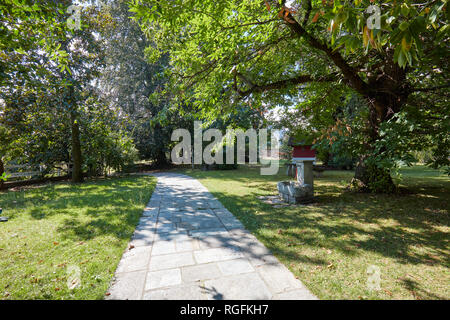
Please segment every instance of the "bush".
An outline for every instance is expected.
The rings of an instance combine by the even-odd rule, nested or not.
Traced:
[[[328,161],[328,166],[329,166],[333,168],[344,170],[350,170],[354,169],[357,161],[354,159],[346,157],[347,156],[331,155]]]

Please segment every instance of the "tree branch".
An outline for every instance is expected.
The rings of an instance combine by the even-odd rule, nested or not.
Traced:
[[[308,0],[305,5],[306,7],[306,12],[302,22],[302,26],[305,26],[307,23],[309,19],[312,9],[312,5],[311,0]]]
[[[279,20],[277,19],[269,19],[271,20],[260,21],[248,23],[238,25],[228,26],[222,26],[222,29],[232,29],[246,26],[259,25],[265,24]]]
[[[331,82],[336,80],[335,75],[329,75],[318,78],[313,78],[308,75],[300,75],[292,78],[281,80],[266,84],[260,85],[254,83],[244,75],[240,73],[233,69],[234,74],[234,78],[233,89],[237,92],[242,96],[247,96],[253,93],[258,93],[270,90],[282,89],[292,85],[297,85],[306,83],[317,82]],[[237,86],[237,77],[246,84],[246,85],[250,87],[249,89],[244,91],[240,90]]]
[[[346,79],[348,79],[353,88],[361,94],[365,95],[368,93],[369,89],[368,85],[360,78],[355,69],[348,64],[339,52],[334,50],[314,37],[305,30],[303,26],[298,23],[288,10],[286,15],[282,12],[287,8],[283,8],[280,15],[293,32],[299,36],[304,38],[312,47],[322,51],[328,56],[341,71]]]

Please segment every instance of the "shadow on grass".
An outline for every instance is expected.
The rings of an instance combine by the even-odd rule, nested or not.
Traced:
[[[263,177],[253,170],[231,172],[191,172],[194,177],[208,179],[209,183],[216,180],[221,183],[240,183],[247,188],[245,196],[236,195],[233,190],[213,193],[248,229],[262,240],[270,250],[286,261],[299,261],[314,265],[323,265],[327,262],[318,258],[309,257],[293,250],[294,246],[303,246],[319,251],[324,248],[330,248],[347,256],[359,256],[365,252],[388,258],[400,264],[448,267],[450,265],[448,223],[450,185],[444,177],[435,172],[429,180],[425,174],[416,180],[413,171],[405,178],[404,183],[410,192],[402,194],[388,195],[356,194],[343,191],[345,185],[352,174],[348,172],[334,172],[316,180],[316,202],[310,205],[277,209],[258,200],[256,196],[277,194],[276,182],[288,179],[284,174]],[[400,281],[403,287],[419,297],[443,298],[423,290],[418,283],[412,280]],[[277,232],[283,235],[277,237]]]
[[[427,214],[423,212],[418,212],[408,204],[409,197],[403,197],[402,202],[388,212],[383,209],[388,196],[383,196],[384,199],[360,199],[366,195],[358,195],[344,194],[330,198],[325,196],[318,197],[316,205],[282,209],[273,209],[255,199],[244,198],[216,193],[215,194],[246,226],[250,230],[264,236],[260,229],[267,228],[275,230],[281,230],[295,241],[313,246],[324,245],[323,240],[318,241],[317,235],[324,235],[334,248],[338,248],[348,254],[353,254],[356,248],[376,252],[384,256],[396,259],[399,263],[428,264],[440,264],[447,267],[450,262],[448,255],[448,246],[449,238],[447,233],[439,230],[439,226],[448,226],[448,214]],[[421,254],[410,250],[410,246],[421,246],[424,245],[431,249],[437,254],[431,255],[425,253]],[[383,225],[383,221],[387,218],[393,219],[397,222],[396,226]],[[438,204],[438,199],[434,199],[426,205],[435,208]],[[261,215],[254,214],[256,208],[266,210],[267,214]],[[367,240],[357,240],[357,235],[363,236]],[[375,225],[372,229],[364,228],[365,225]],[[310,214],[311,207],[317,214]],[[281,254],[283,248],[276,248]],[[266,242],[270,243],[271,239],[267,237]],[[297,230],[309,230],[301,233]],[[347,240],[341,239],[347,235]]]
[[[446,300],[449,298],[435,294],[423,289],[417,281],[411,279],[407,279],[403,278],[404,279],[400,279],[402,286],[410,292],[411,292],[413,296],[417,299],[422,300],[422,299],[429,300],[433,299],[436,300]]]
[[[39,220],[52,219],[56,216],[59,221],[57,231],[65,239],[89,240],[102,235],[111,235],[119,239],[127,238],[136,225],[142,212],[141,208],[148,200],[155,182],[146,182],[147,188],[143,188],[140,184],[141,180],[136,177],[129,178],[99,179],[82,184],[70,185],[64,183],[47,185],[37,189],[11,192],[1,195],[4,208],[10,208],[10,220],[14,220],[17,215],[29,214],[32,219]]]

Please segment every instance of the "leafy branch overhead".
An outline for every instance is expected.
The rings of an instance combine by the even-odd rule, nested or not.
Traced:
[[[360,93],[370,94],[371,80],[376,79],[387,63],[394,62],[402,68],[404,74],[407,67],[419,68],[430,59],[440,60],[438,54],[446,49],[448,34],[448,12],[445,1],[382,1],[251,1],[158,1],[145,1],[135,1],[131,10],[136,13],[148,35],[156,39],[158,53],[170,51],[175,69],[187,79],[183,84],[189,88],[192,82],[209,85],[220,83],[229,89],[233,88],[249,94],[255,92],[251,88],[279,89],[326,78],[335,73],[340,74],[334,80],[345,82]],[[373,18],[366,11],[369,6],[377,4],[380,9],[380,29],[369,29],[367,21]],[[242,74],[235,82],[235,74]],[[409,90],[418,87],[411,84]],[[219,81],[208,81],[212,78]],[[297,80],[304,76],[303,81]]]
[[[279,1],[269,0],[220,1],[184,0],[133,0],[130,9],[146,34],[154,43],[148,50],[154,59],[166,54],[170,60],[170,68],[165,71],[171,81],[170,91],[173,99],[192,102],[204,115],[218,116],[231,111],[239,99],[255,105],[286,106],[297,103],[297,108],[312,108],[312,101],[332,101],[326,97],[335,95],[333,104],[320,106],[331,114],[351,95],[358,95],[368,110],[361,119],[364,133],[358,144],[361,159],[371,159],[378,165],[387,161],[374,161],[385,156],[393,166],[393,155],[387,156],[386,127],[393,128],[399,117],[417,122],[413,133],[433,132],[437,128],[444,133],[448,127],[449,49],[448,0],[424,1],[413,0],[401,1],[357,0],[353,1],[325,0]],[[446,150],[450,140],[447,135],[439,134],[435,141]],[[323,112],[317,109],[311,120],[322,118],[317,113]],[[430,114],[435,120],[433,124],[428,121]],[[444,155],[437,156],[443,164]]]

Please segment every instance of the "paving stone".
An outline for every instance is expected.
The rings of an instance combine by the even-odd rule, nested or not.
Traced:
[[[116,273],[129,272],[143,270],[147,268],[149,261],[150,257],[150,253],[152,248],[151,246],[145,246],[141,247],[133,248],[126,251],[123,255],[117,268]]]
[[[159,212],[162,213],[169,213],[171,214],[177,212],[181,210],[179,207],[170,207],[164,204],[160,207],[160,208]]]
[[[159,207],[161,202],[160,200],[151,200],[148,204],[147,206],[150,207]]]
[[[155,217],[142,217],[139,221],[139,225],[145,225],[150,227],[154,227],[156,226],[157,218]]]
[[[273,300],[319,300],[305,288],[306,289],[299,289],[291,291],[280,293],[274,295]]]
[[[192,239],[188,239],[190,240],[176,240],[175,242],[176,248],[176,252],[182,252],[189,251],[198,250],[200,249],[198,245],[196,240]]]
[[[240,244],[235,239],[231,238],[230,239],[229,233],[219,233],[216,235],[214,235],[203,237],[198,238],[198,241],[200,249],[206,249],[224,247],[236,247]]]
[[[142,218],[141,218],[137,227],[136,226],[136,231],[149,230],[153,232],[156,230],[156,216],[155,218],[151,217],[144,217]]]
[[[179,211],[174,213],[175,215],[180,217],[183,218],[187,218],[184,216],[187,216],[193,218],[209,218],[218,219],[212,209],[198,209],[197,210],[191,211],[187,211],[181,210]]]
[[[226,209],[224,208],[222,209],[214,209],[213,211],[217,217],[222,218],[235,218],[233,214]]]
[[[217,228],[206,230],[197,230],[190,232],[190,234],[192,237],[199,238],[210,236],[221,235],[221,236],[225,234],[229,236],[229,232],[223,227],[219,228]]]
[[[155,234],[155,230],[141,229],[140,230],[136,230],[134,234],[133,235],[130,245],[133,245],[134,247],[143,246],[148,246],[152,245]]]
[[[303,287],[301,282],[295,278],[293,274],[283,265],[279,263],[277,264],[267,264],[256,267],[257,271],[264,280],[272,292],[277,293],[281,293],[285,291],[296,289],[302,289]]]
[[[177,223],[177,229],[194,230],[210,229],[214,229],[222,227],[223,225],[217,218],[213,219],[212,218],[208,219],[201,219],[186,221],[180,222],[182,223]]]
[[[170,220],[174,214],[172,213],[176,211],[160,211],[158,218],[159,219],[165,219]]]
[[[174,241],[170,241],[158,240],[160,241],[155,241],[153,244],[153,248],[151,252],[152,256],[168,254],[176,252],[175,243]]]
[[[194,226],[187,222],[179,222],[174,225],[176,225],[176,229],[179,230],[187,230],[185,231],[195,230],[196,228]]]
[[[221,201],[215,200],[211,200],[207,202],[209,203],[208,204],[211,209],[223,209],[224,207],[222,203],[219,202]]]
[[[165,287],[173,286],[181,284],[181,269],[171,269],[168,270],[148,272],[146,284],[145,289],[148,290]]]
[[[222,275],[218,267],[215,263],[210,263],[208,264],[204,264],[184,267],[181,269],[182,277],[183,282],[191,282],[203,280],[207,280],[217,278]]]
[[[194,212],[200,209],[200,208],[196,206],[192,206],[184,204],[179,206],[179,211],[188,212]]]
[[[144,209],[143,216],[146,217],[157,217],[159,212],[159,207],[154,207],[152,208],[148,207]]]
[[[142,292],[144,288],[145,281],[146,271],[139,271],[135,272],[131,272],[118,274],[117,273],[112,285],[108,291],[111,294],[105,298],[111,300],[137,300],[141,298]]]
[[[236,241],[236,246],[240,248],[244,255],[250,262],[254,267],[266,264],[278,264],[279,262],[264,245],[260,242],[252,235],[248,235],[246,231],[236,229],[231,231],[230,230],[231,235]]]
[[[187,231],[183,230],[176,230],[169,232],[156,234],[154,239],[155,241],[160,240],[171,241],[186,240],[191,239],[188,235]]]
[[[149,224],[140,224],[137,226],[135,231],[139,232],[142,231],[150,231],[154,233],[156,233],[156,223],[152,226]]]
[[[199,285],[195,284],[191,284],[189,285],[182,285],[168,288],[164,289],[160,289],[149,291],[145,293],[143,299],[146,300],[205,300],[206,296],[202,292],[202,290]]]
[[[110,289],[110,299],[178,299],[182,300],[205,299],[311,299],[315,298],[270,252],[256,237],[246,230],[236,217],[228,210],[197,180],[180,174],[166,173],[154,173],[158,178],[158,183],[130,243],[135,249],[125,252],[116,271],[116,278]],[[267,196],[266,200],[277,200]]]
[[[244,227],[241,222],[237,219],[233,217],[229,217],[225,218],[225,217],[220,219],[222,223],[225,227],[227,230],[238,229],[244,229]]]
[[[249,273],[245,274],[235,275],[207,281],[204,282],[203,291],[207,296],[209,300],[267,300],[272,298],[272,295],[262,279],[255,273]]]
[[[234,259],[236,260],[231,260],[219,262],[217,264],[222,274],[227,275],[231,275],[245,273],[256,271],[255,270],[251,265],[247,259]]]
[[[195,263],[192,252],[181,252],[183,253],[178,253],[156,256],[152,256],[150,260],[149,271],[156,271],[160,270],[176,268],[185,266],[194,265]]]
[[[156,229],[156,233],[160,234],[165,233],[169,233],[175,231],[177,231],[176,224],[174,223],[162,223],[158,222]]]
[[[159,225],[166,224],[171,224],[172,222],[171,220],[172,214],[171,214],[167,216],[163,216],[161,215],[159,216],[157,221]]]
[[[240,252],[238,248],[234,247],[222,247],[220,248],[216,248],[194,251],[195,260],[200,264],[203,263],[207,263],[211,262],[229,260],[239,258],[244,256],[242,252]]]

